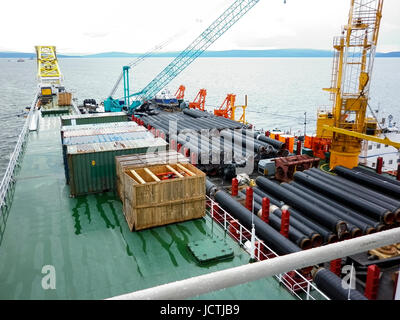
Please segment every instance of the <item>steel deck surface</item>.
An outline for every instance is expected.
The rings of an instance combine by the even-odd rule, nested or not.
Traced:
[[[21,168],[17,178],[13,203],[8,215],[0,218],[0,299],[102,299],[150,287],[248,263],[250,256],[227,235],[225,239],[234,252],[234,257],[228,260],[199,265],[187,247],[188,243],[224,233],[222,229],[205,218],[136,232],[130,232],[122,211],[122,204],[115,193],[100,194],[73,198],[69,198],[69,187],[65,182],[60,134],[60,117],[45,117],[40,119],[39,132],[30,132]],[[196,299],[293,299],[295,298],[272,277],[197,297]],[[48,274],[45,266],[54,266],[56,289],[46,289],[42,287],[43,278]]]

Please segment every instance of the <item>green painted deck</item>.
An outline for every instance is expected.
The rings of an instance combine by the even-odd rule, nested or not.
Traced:
[[[250,256],[227,235],[225,239],[234,251],[234,257],[228,260],[199,265],[188,250],[187,243],[217,235],[223,237],[223,230],[207,218],[136,232],[130,232],[122,212],[122,204],[115,193],[110,193],[73,198],[69,198],[69,187],[65,182],[59,128],[60,124],[59,117],[45,117],[40,120],[40,130],[29,134],[29,139],[15,187],[14,199],[9,214],[0,220],[2,234],[0,246],[0,299],[102,299],[162,284],[248,263]],[[295,298],[272,277],[246,284],[197,297],[199,299],[293,299]],[[56,274],[56,289],[42,289],[43,276],[42,268],[47,265],[54,266]]]

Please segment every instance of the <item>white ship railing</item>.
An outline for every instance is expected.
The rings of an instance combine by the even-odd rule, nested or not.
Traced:
[[[216,203],[216,202],[207,196],[207,213],[211,223],[217,222],[222,228],[217,228],[215,229],[228,234],[237,241],[239,245],[245,247],[247,251],[254,252],[255,259],[259,261],[271,259],[279,256],[261,240],[255,235],[255,246],[252,248],[245,245],[251,243],[251,231],[250,231],[240,224],[241,223]],[[291,294],[301,300],[319,300],[323,299],[330,300],[326,295],[317,288],[313,282],[306,278],[300,273],[300,272],[296,271],[275,275],[278,282],[285,286]]]
[[[19,166],[20,157],[23,152],[24,146],[29,129],[29,124],[33,115],[37,100],[39,92],[37,92],[33,100],[31,105],[30,110],[24,124],[14,149],[12,153],[7,167],[1,182],[0,187],[0,215],[3,215],[9,209],[13,194],[15,182],[15,174],[16,170]]]

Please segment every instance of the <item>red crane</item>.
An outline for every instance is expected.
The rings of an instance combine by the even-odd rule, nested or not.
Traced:
[[[227,94],[227,95],[221,106],[217,109],[214,109],[214,115],[219,116],[220,116],[231,119],[232,117],[232,111],[234,108],[235,101],[236,95],[232,94]]]
[[[183,100],[184,98],[185,87],[184,85],[180,85],[176,93],[175,94],[177,100]]]
[[[194,100],[194,101],[189,103],[189,108],[194,109],[198,109],[202,111],[205,111],[205,100],[207,92],[206,89],[200,89]]]

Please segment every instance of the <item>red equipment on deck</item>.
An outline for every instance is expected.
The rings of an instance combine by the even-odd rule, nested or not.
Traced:
[[[180,85],[176,93],[175,94],[177,100],[183,100],[184,98],[185,87],[184,85]]]
[[[189,108],[192,109],[197,109],[203,111],[205,111],[205,100],[207,92],[206,89],[200,89],[194,100],[194,101],[189,103]]]
[[[231,119],[232,117],[232,113],[233,107],[234,109],[236,95],[232,94],[227,94],[227,95],[221,106],[217,109],[214,109],[214,115],[219,116],[220,116]]]
[[[282,157],[274,159],[276,168],[275,179],[279,181],[288,182],[292,180],[293,176],[296,171],[303,171],[308,169],[312,167],[318,167],[320,159],[311,157],[307,155],[295,155],[297,156]]]

